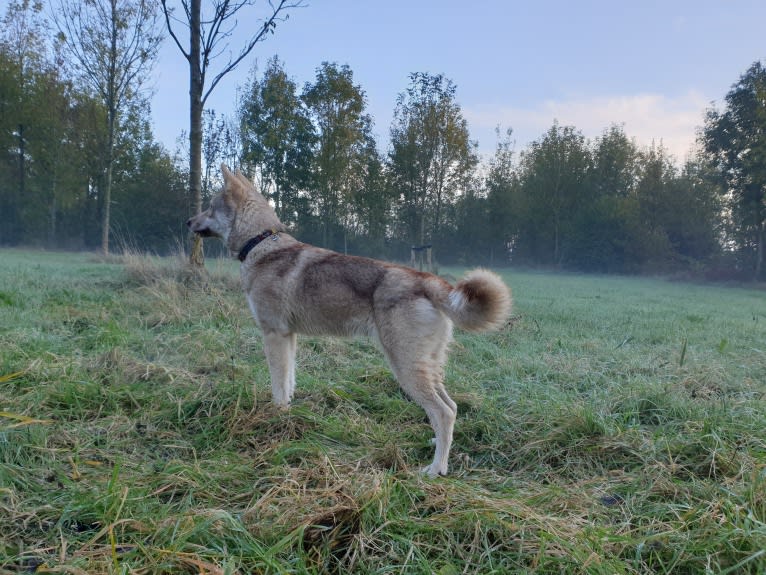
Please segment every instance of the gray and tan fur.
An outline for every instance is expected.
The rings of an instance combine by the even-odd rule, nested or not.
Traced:
[[[251,238],[271,229],[278,232],[257,244],[241,264],[241,281],[252,313],[263,333],[265,352],[270,372],[273,402],[281,406],[289,406],[295,387],[296,334],[373,337],[379,343],[398,382],[407,395],[425,410],[435,432],[435,455],[432,463],[423,471],[432,476],[446,474],[457,408],[443,385],[447,348],[452,338],[452,322],[464,329],[476,332],[501,328],[511,312],[511,296],[508,288],[496,274],[480,269],[469,272],[455,287],[437,276],[373,259],[344,255],[302,243],[288,234],[267,201],[239,171],[233,173],[223,165],[224,190],[211,200],[210,207],[186,222],[192,231],[204,236],[219,236],[236,255]]]

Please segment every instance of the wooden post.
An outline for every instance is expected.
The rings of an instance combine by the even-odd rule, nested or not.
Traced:
[[[412,246],[411,249],[411,267],[415,268],[417,262],[417,264],[419,271],[423,271],[424,263],[428,272],[433,272],[432,259],[432,246],[430,245]]]

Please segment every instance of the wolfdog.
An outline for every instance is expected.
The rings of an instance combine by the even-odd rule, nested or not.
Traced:
[[[367,258],[344,255],[302,243],[287,233],[270,204],[238,170],[234,173],[222,164],[224,187],[212,200],[208,209],[189,219],[186,224],[196,234],[221,238],[241,262],[240,271],[242,285],[251,311],[263,334],[264,348],[270,373],[273,402],[282,407],[289,406],[295,387],[296,334],[347,336],[370,336],[378,342],[400,386],[409,397],[424,409],[435,432],[435,454],[433,462],[422,471],[431,476],[446,474],[457,408],[443,385],[447,348],[452,338],[452,321],[465,330],[476,332],[497,329],[504,325],[511,311],[511,291],[495,273],[480,269],[472,270],[454,287],[442,278],[402,266]]]

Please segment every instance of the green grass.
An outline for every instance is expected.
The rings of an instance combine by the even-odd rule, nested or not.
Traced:
[[[475,336],[457,333],[447,371],[447,386],[460,407],[448,477],[429,480],[416,471],[432,458],[431,431],[421,410],[404,398],[375,347],[367,341],[312,338],[299,340],[297,400],[287,414],[272,408],[260,336],[237,285],[237,269],[233,262],[212,262],[208,279],[193,278],[175,261],[132,257],[102,262],[91,256],[5,250],[0,259],[0,573],[479,573],[764,573],[766,566],[766,298],[764,291],[643,279],[508,272],[505,277],[514,291],[515,311],[509,327],[497,333]]]

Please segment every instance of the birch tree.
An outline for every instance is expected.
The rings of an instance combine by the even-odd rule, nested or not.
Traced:
[[[60,39],[65,42],[73,63],[80,73],[83,83],[101,99],[106,109],[107,142],[104,162],[105,178],[101,204],[102,253],[109,254],[109,242],[112,181],[115,158],[115,137],[118,132],[120,118],[130,98],[134,97],[143,87],[156,57],[161,37],[158,32],[158,13],[152,0],[88,0],[84,2],[70,1],[62,2],[59,12],[54,18],[59,30]]]

